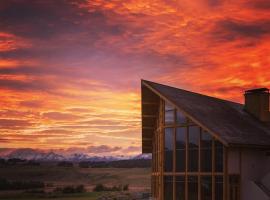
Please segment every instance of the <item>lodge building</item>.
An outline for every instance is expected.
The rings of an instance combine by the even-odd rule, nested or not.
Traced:
[[[263,88],[246,91],[244,95],[245,99],[245,105],[216,98],[148,81],[142,80],[141,84],[142,100],[142,153],[152,153],[152,177],[151,182],[152,198],[156,200],[270,200],[270,124],[269,101],[269,89]]]

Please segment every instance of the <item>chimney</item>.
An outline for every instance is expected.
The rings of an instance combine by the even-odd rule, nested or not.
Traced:
[[[260,120],[264,122],[270,122],[269,102],[269,89],[265,88],[261,88],[257,89],[254,89],[245,91],[245,104],[244,109],[251,114]]]

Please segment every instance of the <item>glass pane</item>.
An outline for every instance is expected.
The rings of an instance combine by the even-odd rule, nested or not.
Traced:
[[[153,197],[156,197],[156,176],[152,176],[152,193]]]
[[[177,114],[176,118],[177,120],[177,124],[183,124],[187,123],[187,119],[184,114],[177,110],[176,116]]]
[[[193,172],[198,171],[198,156],[199,144],[200,128],[197,126],[190,126],[189,129],[189,150],[188,150],[189,155],[188,162],[189,160],[188,167],[188,171],[192,171]]]
[[[173,200],[173,177],[171,176],[164,176],[164,199],[169,200]]]
[[[187,128],[185,127],[179,127],[181,128],[177,128],[176,135],[176,171],[179,172],[183,172],[185,171],[185,167],[186,161],[185,163],[186,155],[186,138]]]
[[[215,200],[223,200],[223,176],[216,176],[215,179]]]
[[[215,141],[215,171],[218,172],[223,172],[223,144],[218,141]]]
[[[173,124],[174,122],[174,110],[170,110],[172,111],[166,111],[165,114],[165,125]]]
[[[168,171],[172,171],[173,169],[173,144],[174,128],[165,128],[165,146],[164,153],[165,159],[164,157],[165,161],[164,170],[168,172]]]
[[[165,125],[172,124],[175,122],[175,116],[174,116],[175,114],[174,107],[169,104],[165,102]]]
[[[188,200],[197,200],[198,198],[198,177],[196,176],[189,176],[188,179]]]
[[[212,137],[208,132],[204,131],[202,132],[201,141],[201,170],[204,172],[211,172],[212,170]]]
[[[201,179],[201,200],[211,200],[212,198],[212,177],[210,176],[202,176]]]
[[[185,200],[185,177],[183,176],[176,176],[176,200]]]
[[[174,110],[174,106],[167,102],[165,102],[165,111]]]

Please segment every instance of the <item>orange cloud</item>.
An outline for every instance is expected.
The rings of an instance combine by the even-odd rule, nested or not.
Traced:
[[[270,17],[268,0],[237,0],[233,2],[216,0],[189,0],[173,1],[157,0],[107,1],[99,0],[50,3],[42,3],[31,0],[0,2],[0,43],[0,132],[1,130],[0,143],[2,147],[28,147],[46,149],[67,149],[72,148],[83,151],[89,146],[98,147],[104,145],[107,149],[120,148],[119,152],[140,152],[140,79],[142,78],[174,85],[186,89],[240,102],[241,103],[243,90],[255,87],[270,87],[269,55],[270,49]],[[20,12],[13,12],[19,8]]]

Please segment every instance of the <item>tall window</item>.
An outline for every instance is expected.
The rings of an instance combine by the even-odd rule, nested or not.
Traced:
[[[176,200],[185,200],[185,176],[176,176]]]
[[[176,133],[176,171],[179,172],[183,172],[185,171],[186,157],[186,142],[187,128],[185,127],[178,127]]]
[[[164,122],[165,120],[165,125],[173,124],[175,120],[175,111],[173,106],[167,103],[165,105],[165,118]]]
[[[198,176],[188,176],[188,200],[198,200]]]
[[[215,143],[215,171],[218,172],[222,172],[223,170],[223,146],[221,142],[220,144],[220,142],[216,140]]]
[[[164,176],[164,199],[167,200],[173,200],[173,176]]]
[[[198,170],[199,147],[200,129],[198,126],[191,126],[189,127],[188,138],[188,156],[189,154],[188,161],[188,171],[193,172],[197,172]]]
[[[223,198],[223,176],[215,176],[215,200],[222,200]]]
[[[159,122],[157,126],[158,130],[155,140],[157,144],[154,147],[156,153],[155,158],[156,165],[155,170],[158,172],[163,169],[163,177],[160,175],[156,175],[155,180],[155,187],[160,189],[154,191],[157,197],[163,186],[163,192],[164,200],[173,200],[173,196],[177,200],[198,200],[200,196],[200,200],[223,200],[224,176],[223,162],[224,154],[224,147],[222,143],[217,140],[214,136],[192,121],[192,117],[188,118],[179,110],[167,103],[162,103],[162,107]],[[163,156],[163,168],[158,166],[159,159],[162,154]],[[163,181],[163,185],[160,185],[160,181]]]
[[[169,172],[171,172],[173,169],[173,152],[174,132],[174,128],[165,128],[165,147],[164,152],[165,160],[164,167],[164,171]]]
[[[179,125],[187,123],[187,119],[183,113],[178,110],[177,109],[176,116],[176,121],[178,125],[179,123]]]
[[[212,200],[212,177],[210,176],[202,176],[201,179],[201,200]]]
[[[212,136],[206,132],[204,131],[203,130],[201,137],[201,171],[204,172],[211,172],[212,170]]]

